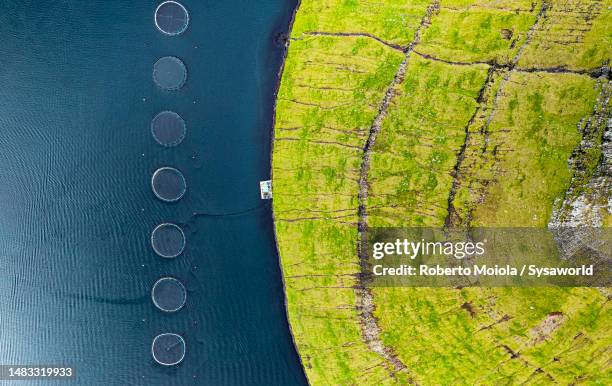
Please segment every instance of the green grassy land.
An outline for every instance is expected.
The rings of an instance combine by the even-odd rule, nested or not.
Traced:
[[[429,23],[421,24],[430,3],[421,1],[303,0],[297,15],[277,102],[273,167],[274,208],[278,241],[287,290],[289,319],[309,380],[314,384],[523,384],[610,384],[612,354],[611,313],[607,289],[516,289],[376,288],[372,290],[381,344],[406,366],[399,370],[365,341],[360,299],[354,287],[359,285],[358,231],[359,181],[366,141],[385,95],[406,56],[401,49],[415,43],[383,118],[371,155],[366,206],[368,226],[441,226],[447,221],[456,226],[546,226],[558,202],[576,181],[585,186],[595,172],[585,174],[583,182],[567,161],[581,142],[580,122],[591,115],[606,79],[596,79],[579,71],[600,67],[611,58],[612,1],[549,1],[542,17],[540,1],[440,1]],[[601,160],[601,141],[588,155],[594,169]]]
[[[456,164],[456,153],[465,139],[465,126],[476,108],[479,91],[487,75],[487,67],[483,65],[465,66],[455,66],[423,59],[414,55],[410,61],[406,76],[389,110],[374,148],[370,173],[371,186],[368,205],[371,226],[393,226],[412,225],[434,226],[442,224],[447,211],[446,205],[452,182],[451,172]]]
[[[274,199],[277,234],[286,282],[290,320],[303,361],[310,378],[314,383],[327,384],[351,383],[360,372],[382,381],[388,376],[382,367],[370,367],[381,360],[362,343],[354,291],[355,275],[359,268],[355,253],[357,201],[357,185],[362,146],[383,94],[403,56],[395,51],[368,38],[356,37],[307,37],[291,43],[277,104],[273,178],[275,191],[280,193]]]

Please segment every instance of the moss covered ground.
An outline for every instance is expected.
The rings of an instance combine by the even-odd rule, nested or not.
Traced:
[[[294,25],[277,101],[273,161],[274,212],[278,243],[286,285],[290,324],[310,382],[315,385],[388,384],[452,385],[457,384],[584,384],[603,385],[612,383],[612,346],[610,296],[608,289],[572,288],[372,288],[373,305],[364,304],[358,251],[359,225],[378,226],[489,226],[546,227],[563,207],[563,200],[598,189],[612,184],[606,172],[602,137],[611,109],[599,106],[611,80],[605,70],[611,56],[612,1],[512,1],[476,0],[414,1],[302,0]],[[585,148],[585,130],[579,129],[596,114],[604,115],[597,129],[590,134],[595,145]],[[365,177],[368,198],[363,198],[364,148],[371,143]],[[373,332],[368,321],[370,305],[377,328]],[[609,212],[603,224],[609,226]]]

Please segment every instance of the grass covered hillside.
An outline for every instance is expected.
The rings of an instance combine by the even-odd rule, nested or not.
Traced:
[[[463,0],[417,1],[302,0],[295,19],[277,101],[273,161],[274,212],[278,243],[287,290],[289,320],[310,382],[315,385],[456,384],[575,384],[604,385],[612,383],[612,315],[608,288],[371,288],[359,273],[366,257],[360,247],[367,227],[414,226],[460,227],[491,226],[541,227],[578,224],[609,227],[612,222],[612,143],[609,64],[612,53],[612,1],[525,1]]]

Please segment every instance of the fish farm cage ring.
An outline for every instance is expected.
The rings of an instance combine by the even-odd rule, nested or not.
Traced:
[[[158,279],[153,286],[151,294],[154,305],[163,312],[175,312],[180,310],[185,305],[187,294],[185,287],[179,280],[171,277],[165,277]]]
[[[163,1],[156,9],[154,18],[157,29],[161,32],[167,35],[174,36],[182,34],[188,28],[189,20],[189,13],[183,5],[175,1]]]
[[[159,59],[155,62],[153,69],[153,81],[162,89],[170,91],[180,89],[185,83],[187,79],[187,70],[183,62],[179,58],[171,56],[167,56]]]
[[[170,167],[163,167],[156,170],[153,175],[151,182],[153,191],[157,198],[166,202],[174,202],[180,200],[186,192],[186,182],[182,173],[177,169]]]
[[[156,254],[164,258],[176,258],[184,251],[186,243],[186,238],[182,229],[177,225],[170,223],[164,223],[157,226],[153,231],[151,235],[151,245]]]
[[[151,295],[154,305],[159,309],[165,312],[175,312],[180,310],[185,305],[187,294],[184,285],[177,279],[170,277],[164,277],[157,280],[153,286]]]
[[[182,142],[186,134],[186,124],[182,117],[177,113],[170,111],[163,111],[156,115],[151,122],[151,130],[153,138],[162,146],[171,147],[176,146]]]
[[[165,366],[173,366],[182,362],[185,356],[186,348],[185,340],[180,335],[173,333],[163,333],[156,336],[153,340],[151,349],[153,358],[158,364]]]

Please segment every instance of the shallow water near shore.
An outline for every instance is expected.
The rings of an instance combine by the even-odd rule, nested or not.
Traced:
[[[183,1],[190,13],[190,27],[182,36],[170,37],[157,32],[153,20],[156,2],[97,1],[67,2],[13,0],[0,4],[0,58],[0,178],[0,360],[0,364],[60,364],[76,366],[77,385],[223,385],[240,384],[283,385],[306,384],[291,338],[285,314],[282,281],[274,239],[270,201],[259,200],[259,181],[270,178],[270,140],[277,73],[282,63],[283,47],[274,43],[276,34],[287,31],[294,3],[279,0],[206,2]],[[160,222],[178,223],[186,233],[187,244],[184,253],[176,259],[161,259],[150,247],[150,233]],[[168,314],[155,309],[149,293],[156,280],[166,275],[180,279],[187,289],[187,302],[179,312]],[[152,172],[165,165],[182,171],[188,184],[185,196],[177,203],[163,203],[151,191]],[[156,364],[151,357],[152,338],[165,331],[184,335],[188,351],[181,365],[167,368]],[[180,91],[162,91],[152,81],[153,62],[166,54],[181,58],[188,70],[187,82]],[[177,147],[163,147],[156,142],[149,127],[157,112],[174,110],[186,121],[187,135]]]

